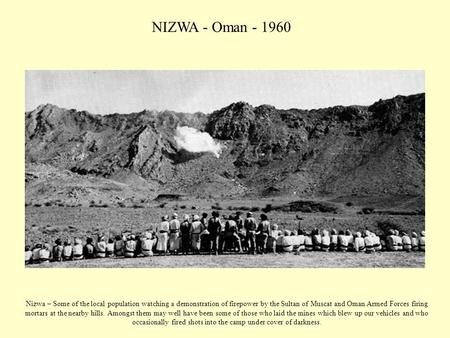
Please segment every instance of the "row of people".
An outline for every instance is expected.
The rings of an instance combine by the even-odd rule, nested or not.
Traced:
[[[180,223],[177,214],[173,214],[171,221],[167,216],[163,216],[159,225],[138,236],[131,234],[121,234],[107,240],[105,236],[100,235],[95,243],[92,238],[87,238],[85,244],[77,237],[72,244],[68,239],[64,243],[58,238],[53,247],[48,244],[37,244],[32,248],[28,246],[25,249],[25,263],[87,259],[94,258],[152,256],[154,252],[164,255],[168,253],[175,254],[198,254],[202,251],[217,254],[227,251],[246,252],[250,254],[263,253],[314,251],[353,251],[358,252],[391,251],[425,251],[425,234],[423,230],[419,236],[413,232],[410,236],[404,232],[400,234],[398,230],[392,230],[384,236],[379,236],[367,230],[353,234],[350,230],[343,231],[314,229],[311,233],[300,229],[297,231],[279,230],[277,224],[270,224],[266,214],[262,214],[258,223],[250,211],[244,221],[240,213],[220,218],[218,212],[214,211],[211,218],[207,219],[207,213],[203,214],[201,219],[198,215],[185,215]]]

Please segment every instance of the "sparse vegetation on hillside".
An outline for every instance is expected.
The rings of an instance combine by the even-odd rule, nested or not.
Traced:
[[[64,204],[88,204],[90,200],[102,201],[110,206],[119,202],[142,205],[155,198],[226,198],[288,196],[306,199],[316,196],[330,195],[355,196],[424,196],[424,130],[425,94],[419,94],[378,101],[369,107],[357,106],[344,107],[340,106],[311,110],[291,109],[283,111],[267,104],[257,107],[241,102],[232,104],[209,115],[146,111],[125,115],[118,114],[102,116],[46,105],[26,113],[26,203],[41,204],[58,199]],[[174,132],[177,125],[190,126],[208,132],[223,144],[220,159],[209,153],[200,153],[195,156],[181,155],[186,151],[178,148],[174,139]],[[314,206],[305,206],[305,210],[314,212]],[[424,209],[423,205],[416,205],[413,210]]]

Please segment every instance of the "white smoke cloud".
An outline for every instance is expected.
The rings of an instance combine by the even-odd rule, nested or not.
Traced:
[[[174,137],[178,147],[182,148],[190,152],[196,153],[197,152],[211,152],[218,158],[220,154],[222,146],[218,143],[206,132],[202,132],[194,128],[184,126],[182,127],[177,127],[176,132]]]

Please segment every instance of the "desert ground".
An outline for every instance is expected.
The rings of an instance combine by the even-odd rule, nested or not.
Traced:
[[[398,252],[386,252],[370,254],[361,253],[313,252],[304,252],[297,255],[291,253],[258,255],[236,254],[228,254],[216,256],[205,254],[184,256],[180,255],[172,256],[132,258],[110,258],[31,265],[26,267],[41,268],[364,268],[423,267],[425,262],[425,254],[418,252],[410,253]]]

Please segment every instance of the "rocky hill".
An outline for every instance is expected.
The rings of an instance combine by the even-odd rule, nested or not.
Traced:
[[[32,204],[47,201],[76,204],[97,203],[137,203],[150,200],[163,193],[179,193],[198,198],[230,198],[280,196],[313,197],[366,196],[413,196],[423,200],[424,193],[425,147],[424,133],[425,94],[418,94],[377,101],[370,106],[340,106],[312,110],[290,109],[284,111],[268,105],[255,107],[243,102],[234,103],[210,114],[144,111],[130,114],[94,115],[87,112],[60,108],[49,104],[40,106],[25,114],[26,202]],[[221,155],[218,159],[210,153],[190,153],[178,147],[174,137],[177,126],[187,126],[207,132],[224,146]]]

